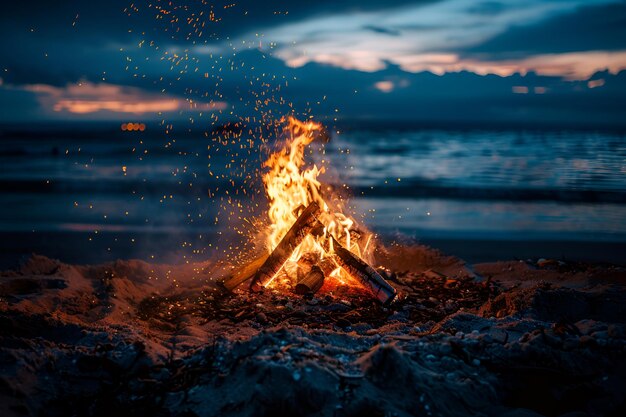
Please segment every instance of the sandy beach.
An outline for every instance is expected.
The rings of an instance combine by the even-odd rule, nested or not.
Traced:
[[[423,246],[379,248],[376,257],[399,296],[390,306],[382,306],[363,291],[333,289],[302,297],[285,290],[251,294],[245,284],[229,294],[218,285],[214,264],[166,265],[126,259],[98,265],[72,265],[36,255],[0,275],[0,402],[2,415],[98,416],[111,415],[217,416],[302,415],[331,416],[393,415],[576,416],[621,415],[624,411],[624,385],[626,381],[626,269],[617,266],[570,263],[549,259],[470,264]]]

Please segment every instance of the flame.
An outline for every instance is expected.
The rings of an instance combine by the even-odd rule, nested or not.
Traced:
[[[285,132],[288,138],[283,148],[270,156],[263,166],[269,169],[262,178],[270,203],[268,214],[271,222],[267,236],[266,245],[270,252],[274,249],[296,220],[301,210],[313,202],[317,203],[323,212],[317,218],[324,227],[323,235],[318,236],[308,235],[298,247],[277,275],[294,276],[301,258],[306,254],[314,254],[320,260],[333,257],[333,252],[331,235],[346,248],[365,260],[370,256],[372,234],[359,227],[359,233],[354,229],[356,221],[343,213],[341,198],[332,192],[332,188],[323,184],[318,178],[326,169],[315,165],[307,168],[305,158],[307,148],[315,139],[324,136],[324,130],[321,124],[313,121],[300,121],[290,116],[286,120]],[[352,277],[334,262],[333,269],[326,279],[335,280],[342,284],[351,285],[358,285]],[[273,279],[270,287],[280,285],[281,279]]]

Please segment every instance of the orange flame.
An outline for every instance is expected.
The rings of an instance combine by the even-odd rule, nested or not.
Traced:
[[[271,155],[263,165],[270,170],[262,177],[270,203],[268,215],[271,221],[266,243],[269,251],[274,249],[296,220],[301,208],[306,207],[315,201],[323,211],[317,219],[324,225],[324,235],[316,237],[308,235],[294,252],[283,268],[283,272],[289,275],[303,255],[309,253],[315,254],[321,259],[332,256],[332,240],[327,238],[331,235],[346,248],[364,259],[369,257],[371,250],[370,242],[372,235],[368,232],[360,230],[359,239],[353,229],[355,222],[352,218],[344,214],[341,205],[341,199],[332,194],[331,187],[324,186],[317,177],[325,172],[324,167],[319,168],[315,165],[305,169],[305,151],[307,146],[324,134],[322,124],[312,121],[303,122],[289,116],[286,121],[285,131],[289,137],[283,149]],[[337,280],[343,284],[356,284],[350,276],[337,266],[326,279]],[[274,279],[270,287],[277,286],[281,280]]]

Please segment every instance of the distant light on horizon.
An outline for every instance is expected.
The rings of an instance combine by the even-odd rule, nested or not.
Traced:
[[[375,88],[384,93],[388,93],[394,90],[394,83],[391,81],[380,81],[374,84]]]
[[[147,126],[143,123],[125,123],[121,124],[121,130],[124,131],[141,131],[141,132],[145,131],[146,127]]]
[[[528,94],[529,90],[530,89],[526,86],[513,86],[512,88],[512,92],[516,94]]]

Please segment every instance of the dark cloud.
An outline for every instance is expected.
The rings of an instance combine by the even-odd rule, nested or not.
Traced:
[[[94,81],[127,77],[127,83],[146,73],[165,72],[168,65],[159,65],[160,55],[165,48],[173,46],[184,48],[200,45],[223,45],[225,39],[285,24],[289,24],[316,16],[350,12],[382,10],[414,4],[428,4],[436,0],[345,1],[321,0],[314,2],[296,2],[289,0],[276,0],[269,3],[256,0],[233,1],[229,0],[144,1],[112,0],[97,3],[80,0],[69,0],[58,2],[37,0],[25,2],[6,2],[0,15],[0,69],[5,71],[1,76],[9,83],[45,83],[60,85],[83,78]],[[161,48],[159,53],[153,49],[151,58],[136,47],[142,40],[146,41],[143,49],[150,49],[150,41]],[[141,66],[137,71],[132,71],[135,65]],[[133,58],[133,62],[126,62],[127,57]],[[145,58],[152,59],[148,66]]]
[[[598,50],[609,51],[622,50],[626,49],[626,3],[579,8],[571,13],[551,18],[530,26],[515,26],[501,34],[479,45],[463,51],[467,55],[478,55],[491,59],[504,59],[522,57],[535,54],[576,52]]]
[[[504,3],[496,1],[484,1],[482,2],[478,2],[467,9],[468,12],[471,13],[489,16],[497,15],[508,9]]]
[[[510,123],[523,125],[546,124],[565,126],[624,126],[624,109],[626,105],[626,70],[614,76],[606,72],[597,73],[592,79],[603,79],[604,85],[598,88],[589,88],[588,81],[568,81],[558,77],[543,76],[532,73],[525,75],[516,74],[504,77],[495,75],[482,76],[469,72],[448,73],[440,76],[428,72],[408,73],[395,66],[390,66],[382,71],[371,73],[339,69],[334,67],[310,63],[295,71],[299,81],[293,83],[288,91],[289,99],[301,106],[321,100],[321,95],[326,96],[326,100],[313,107],[313,114],[324,114],[332,117],[336,115],[343,119],[366,120],[381,122],[450,123],[463,122],[470,123]],[[394,86],[388,94],[375,87],[381,81],[389,82]],[[340,108],[339,114],[332,113],[334,108]],[[516,89],[527,92],[523,94],[515,93]],[[324,80],[324,82],[313,82],[309,80]]]
[[[345,0],[338,2],[334,0],[320,0],[313,2],[301,2],[289,0],[275,0],[268,2],[253,0],[236,1],[228,0],[146,1],[114,0],[98,3],[79,0],[69,0],[58,2],[37,0],[20,2],[6,2],[0,15],[0,33],[12,34],[18,37],[34,28],[39,36],[65,39],[83,36],[86,43],[101,40],[126,40],[134,34],[144,34],[157,40],[172,40],[187,43],[194,38],[196,23],[203,23],[202,38],[194,39],[202,43],[217,38],[231,37],[241,33],[294,22],[318,16],[352,12],[384,10],[410,5],[434,3],[438,0],[401,0],[371,1]]]
[[[34,93],[22,90],[9,88],[4,88],[0,86],[0,108],[4,109],[0,113],[0,122],[4,123],[9,122],[30,122],[41,119],[44,113],[40,107],[37,97]]]
[[[393,29],[386,28],[378,26],[368,25],[363,28],[363,29],[368,30],[375,33],[388,35],[393,36],[399,36],[401,32],[397,30]]]
[[[577,126],[581,123],[598,126],[623,126],[623,110],[626,106],[626,71],[615,75],[605,72],[596,73],[591,79],[603,81],[603,86],[590,89],[588,81],[568,81],[558,77],[543,76],[532,73],[525,75],[516,74],[505,77],[494,75],[481,76],[470,72],[447,73],[441,76],[427,72],[409,73],[390,63],[386,69],[375,72],[349,70],[311,62],[299,68],[289,68],[281,60],[254,50],[239,53],[232,62],[235,69],[242,63],[254,63],[254,69],[239,69],[225,73],[220,86],[223,101],[237,105],[237,116],[254,115],[253,102],[239,101],[248,93],[239,88],[253,77],[287,77],[290,85],[281,89],[280,93],[269,92],[270,96],[280,100],[266,106],[276,115],[282,115],[294,109],[301,115],[308,111],[318,118],[379,122],[448,123],[480,123],[551,124],[565,126]],[[201,74],[191,73],[181,81],[176,80],[176,74],[166,73],[161,85],[157,86],[148,80],[140,80],[135,83],[145,90],[160,91],[163,85],[167,86],[167,95],[201,100],[207,83]],[[7,110],[13,108],[6,100],[19,98],[16,91],[9,96],[0,94],[0,105]],[[391,86],[389,93],[378,87],[381,82]],[[24,109],[25,101],[22,93],[20,109]]]

